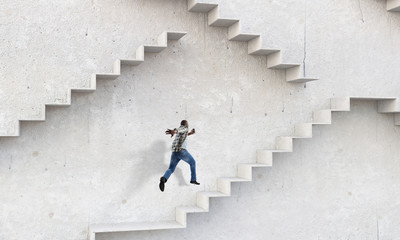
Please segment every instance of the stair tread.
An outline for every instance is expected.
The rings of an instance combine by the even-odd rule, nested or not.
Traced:
[[[273,49],[259,48],[261,49],[254,50],[251,52],[248,53],[251,55],[262,56],[266,56],[276,52],[277,52],[281,51],[277,49]]]
[[[309,136],[280,136],[283,138],[299,139],[301,139],[312,138]]]
[[[350,99],[355,100],[395,100],[399,98],[394,97],[361,97],[353,96],[351,97],[350,98]]]
[[[230,195],[217,191],[205,191],[203,192],[198,192],[198,194],[204,195],[210,197],[226,197]]]
[[[43,119],[19,119],[20,122],[42,122],[46,121],[46,120],[42,118]]]
[[[71,103],[47,103],[44,105],[49,106],[71,106]]]
[[[145,52],[155,53],[159,53],[160,52],[167,48],[167,46],[155,45],[145,45],[144,48]]]
[[[312,136],[291,136],[292,139],[305,139],[312,138]]]
[[[228,40],[233,41],[238,41],[247,42],[255,38],[260,37],[260,35],[258,34],[250,34],[244,33],[240,33],[235,36],[232,37]]]
[[[290,152],[286,150],[272,149],[273,150],[268,149],[264,150],[264,149],[259,150],[262,151],[267,151],[275,153],[281,153]]]
[[[197,3],[190,9],[188,10],[191,12],[199,12],[206,13],[210,11],[216,7],[218,6],[218,4],[206,3]]]
[[[91,88],[72,88],[71,91],[74,92],[93,92],[97,89]]]
[[[184,228],[184,226],[179,223],[175,221],[163,221],[161,222],[141,222],[121,223],[99,224],[95,224],[91,225],[91,230],[93,233],[112,232],[138,231],[143,230],[169,229],[175,229]]]
[[[121,60],[121,64],[128,65],[138,65],[144,62],[144,60],[128,59],[121,59],[120,62]]]
[[[167,31],[168,36],[168,40],[178,40],[180,39],[187,34],[187,32],[179,31]]]
[[[307,82],[320,80],[318,78],[306,77],[303,78],[297,78],[292,80],[288,80],[288,82],[304,83]]]
[[[316,122],[312,124],[315,125],[331,125],[331,123],[325,123],[327,122],[324,123],[320,122]]]
[[[330,108],[331,112],[335,112],[346,111],[350,111],[350,109],[331,109]]]
[[[110,73],[96,73],[96,79],[115,79],[120,76],[120,74]]]
[[[274,66],[270,66],[267,68],[274,69],[285,69],[295,67],[297,67],[301,65],[297,63],[279,63],[281,64],[272,65]]]
[[[96,73],[97,76],[101,75],[108,76],[118,76],[121,74],[109,73]]]
[[[250,180],[238,177],[222,177],[218,179],[225,180],[232,182],[246,182],[250,181]]]
[[[175,208],[177,208],[178,211],[178,209],[188,213],[197,213],[206,212],[206,210],[198,206],[180,206]]]
[[[237,165],[245,165],[253,167],[270,167],[270,165],[258,163],[241,163]]]
[[[228,27],[240,21],[237,19],[221,18],[219,18],[213,22],[209,24],[210,26],[221,27]]]

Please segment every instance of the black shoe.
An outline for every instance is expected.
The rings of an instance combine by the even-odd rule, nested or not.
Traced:
[[[201,184],[196,181],[190,181],[191,184],[199,185]]]
[[[167,180],[165,177],[161,177],[160,180],[160,182],[159,187],[162,192],[163,192],[165,187],[165,182],[166,184]]]

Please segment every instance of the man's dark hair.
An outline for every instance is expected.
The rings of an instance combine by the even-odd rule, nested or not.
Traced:
[[[181,126],[185,125],[187,122],[187,120],[182,120],[181,122]]]

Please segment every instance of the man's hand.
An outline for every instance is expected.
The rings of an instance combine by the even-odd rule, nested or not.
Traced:
[[[176,129],[172,130],[170,129],[168,129],[164,132],[168,135],[169,134],[171,135],[171,139],[173,137],[176,131]]]
[[[188,134],[188,135],[192,135],[195,134],[195,129],[192,129]]]

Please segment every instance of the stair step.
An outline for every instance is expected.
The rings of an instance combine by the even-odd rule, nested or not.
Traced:
[[[152,230],[173,229],[177,229],[184,228],[184,226],[175,221],[164,221],[162,222],[141,222],[127,223],[105,224],[95,224],[91,225],[91,232],[94,233],[119,232],[137,231],[146,230]]]
[[[239,182],[250,182],[250,180],[238,177],[220,177],[222,178],[218,178],[218,180],[227,181],[232,182],[230,183]]]
[[[152,45],[145,45],[144,47],[144,51],[150,53],[159,53],[165,49],[166,49],[166,46]]]
[[[311,136],[286,136],[293,139],[306,139],[313,138]]]
[[[225,19],[219,18],[214,21],[209,23],[209,26],[218,27],[228,27],[238,22],[240,20],[234,19]]]
[[[387,6],[387,11],[393,11],[391,12],[400,11],[400,0],[387,0],[387,1],[386,5],[387,4],[386,8]]]
[[[71,103],[47,103],[44,105],[51,107],[67,107],[71,106]]]
[[[332,120],[332,113],[331,109],[326,109],[322,110],[317,110],[313,112],[313,123],[331,124]]]
[[[306,77],[308,78],[299,78],[291,80],[287,80],[288,82],[297,83],[305,83],[307,82],[319,80],[320,79],[314,78]]]
[[[267,67],[270,69],[286,69],[296,67],[300,66],[298,65],[300,64],[292,63],[279,63],[281,64],[274,65]]]
[[[206,191],[202,192],[198,192],[197,194],[210,198],[221,197],[229,197],[229,195],[218,191]]]
[[[268,151],[275,153],[289,153],[292,151],[284,150],[275,149],[271,150],[265,150]]]
[[[145,61],[143,60],[133,60],[121,59],[121,64],[126,65],[135,66],[139,65]]]
[[[237,176],[241,178],[244,178],[250,181],[252,180],[253,167],[254,168],[269,167],[273,166],[270,164],[266,165],[268,164],[256,163],[242,163],[237,165]]]
[[[117,78],[121,75],[120,74],[108,73],[96,73],[96,79],[112,79],[112,80]]]
[[[207,211],[209,211],[210,202],[210,198],[223,197],[228,197],[231,195],[222,192],[216,191],[212,191],[208,192],[207,191],[203,192],[197,192],[196,202],[198,207],[199,206]]]
[[[248,54],[253,55],[261,56],[265,56],[269,55],[273,53],[279,52],[279,50],[275,49],[260,49],[253,51],[249,51]]]
[[[346,112],[351,110],[345,109],[330,109],[332,113],[333,112]]]
[[[187,34],[187,32],[177,31],[168,31],[167,34],[167,39],[170,40],[175,40],[173,41],[179,40]]]
[[[315,122],[312,122],[313,125],[331,125],[331,123]]]
[[[231,195],[231,191],[232,183],[250,182],[251,180],[239,177],[221,177],[217,179],[217,187],[218,191],[219,191],[230,196]]]
[[[198,206],[178,206],[180,207],[176,207],[177,212],[178,211],[182,211],[188,213],[200,213],[207,212],[206,210]]]
[[[260,36],[261,35],[255,34],[249,34],[241,33],[235,36],[230,38],[229,40],[234,41],[239,41],[246,42],[256,38]]]
[[[385,100],[395,100],[398,98],[396,97],[363,97],[357,96],[353,96],[349,98],[352,100],[368,100],[372,101]]]
[[[266,164],[254,163],[241,163],[239,164],[237,165],[240,166],[238,165],[247,166],[254,168],[257,168],[270,167],[270,166]]]
[[[201,3],[195,0],[188,0],[188,10],[191,12],[196,12],[207,13],[219,5],[217,4],[205,3]]]
[[[94,92],[96,89],[90,88],[74,88],[70,90],[72,91],[71,92],[86,93]]]
[[[32,119],[34,118],[30,119],[19,119],[20,122],[42,122],[47,121],[43,118],[37,119]]]

